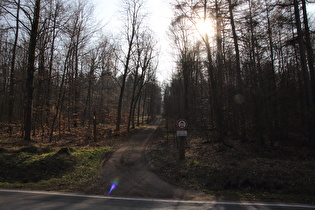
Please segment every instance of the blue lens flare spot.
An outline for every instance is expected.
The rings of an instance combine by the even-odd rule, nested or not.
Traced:
[[[117,185],[118,187],[118,180],[117,179],[115,180],[111,183],[110,191],[109,189],[108,194],[109,196],[113,190],[116,189]]]

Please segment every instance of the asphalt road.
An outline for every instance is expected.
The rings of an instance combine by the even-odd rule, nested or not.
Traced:
[[[56,209],[60,210],[65,209],[91,209],[95,210],[100,209],[123,210],[138,209],[176,209],[185,210],[202,209],[225,210],[298,210],[315,209],[315,205],[284,204],[237,202],[207,201],[187,201],[173,200],[151,199],[124,198],[120,197],[97,196],[70,194],[48,192],[28,191],[4,190],[0,190],[0,210],[36,209]]]

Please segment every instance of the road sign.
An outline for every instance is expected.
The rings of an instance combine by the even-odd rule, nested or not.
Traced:
[[[177,136],[180,137],[186,137],[187,135],[187,131],[185,130],[178,130],[177,132]]]
[[[187,134],[187,130],[186,130],[188,126],[188,122],[184,119],[178,119],[176,123],[176,127],[178,128],[177,133],[178,138],[179,136],[178,146],[179,156],[179,160],[181,161],[185,159],[185,142]]]
[[[184,119],[179,119],[176,124],[177,128],[181,130],[183,130],[187,129],[188,125],[187,121]]]

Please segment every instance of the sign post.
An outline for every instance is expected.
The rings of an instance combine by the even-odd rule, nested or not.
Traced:
[[[176,123],[177,131],[177,135],[179,138],[179,142],[178,146],[179,152],[179,160],[181,161],[185,159],[185,145],[187,133],[188,122],[184,119],[179,119]]]

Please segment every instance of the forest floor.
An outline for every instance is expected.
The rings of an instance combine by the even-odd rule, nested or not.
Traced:
[[[122,133],[116,136],[112,136],[97,142],[72,134],[62,135],[62,141],[52,142],[42,142],[38,139],[30,143],[26,143],[17,138],[0,138],[0,188],[8,188],[81,193],[87,194],[132,197],[161,198],[170,199],[199,200],[213,200],[214,196],[181,187],[175,184],[172,184],[162,179],[154,173],[148,165],[147,148],[154,140],[161,136],[159,125],[161,120],[159,117],[155,122],[131,133]],[[116,184],[116,189],[109,193],[112,183]]]
[[[178,154],[174,137],[165,131],[163,124],[156,123],[128,133],[105,136],[96,142],[79,134],[65,134],[60,138],[64,141],[48,142],[38,140],[29,144],[25,143],[18,138],[0,137],[0,188],[11,188],[68,192],[103,195],[108,195],[112,183],[116,187],[109,195],[114,196],[144,197],[157,198],[198,200],[234,200],[315,203],[315,152],[306,148],[292,151],[265,147],[258,149],[252,144],[235,141],[228,142],[233,147],[227,147],[220,143],[212,140],[207,140],[196,132],[189,131],[188,142],[185,161],[178,161]]]
[[[155,139],[149,146],[148,150],[150,166],[154,172],[164,179],[170,182],[182,187],[204,192],[215,197],[217,199],[282,202],[315,203],[315,153],[314,149],[293,147],[281,148],[266,146],[259,148],[252,142],[243,142],[236,140],[232,140],[228,141],[230,148],[221,143],[205,137],[204,133],[190,131],[188,132],[185,161],[178,162],[178,150],[176,146],[176,138],[174,132],[167,134],[165,129],[161,126],[162,131],[160,137]]]

